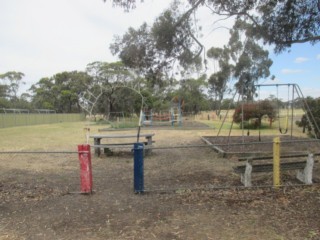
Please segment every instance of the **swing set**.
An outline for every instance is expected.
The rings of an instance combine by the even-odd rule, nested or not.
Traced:
[[[255,121],[260,121],[258,124],[259,142],[261,141],[261,118],[262,120],[261,111],[260,88],[265,87],[276,87],[276,109],[278,125],[279,135],[285,135],[290,134],[291,139],[293,137],[294,115],[294,107],[295,103],[301,101],[303,110],[310,125],[313,133],[320,132],[314,116],[313,115],[310,108],[307,103],[304,97],[300,88],[297,84],[257,84],[259,85],[254,85],[255,89],[258,89],[258,94],[259,98],[258,103],[258,111],[259,119]],[[233,101],[238,94],[237,104],[241,104],[241,113],[242,121],[241,119],[242,133],[242,138],[244,143],[244,105],[243,94],[239,94],[236,91],[233,96]],[[281,105],[279,98],[279,87],[287,87],[287,101],[283,104],[286,106]],[[222,128],[225,123],[228,114],[230,109],[231,103],[230,103],[227,111],[218,131],[217,136],[219,136],[221,132]],[[234,122],[232,120],[229,131],[228,138],[228,144]],[[246,136],[250,136],[250,131],[248,128]],[[240,102],[240,98],[243,100]]]
[[[281,110],[279,97],[279,93],[278,89],[279,87],[280,86],[276,85],[277,91],[277,101],[278,119],[278,124],[279,132],[282,134],[287,134],[288,130],[289,117],[290,99],[290,87],[291,85],[289,83],[288,87],[288,91],[287,95],[288,99],[287,98],[286,114],[284,124],[285,122],[285,126],[284,129],[281,125]],[[291,120],[291,128],[293,125],[293,104],[294,96],[294,92],[293,90],[292,92],[291,109],[292,109]],[[292,89],[294,90],[294,88]],[[292,133],[292,130],[291,131]]]

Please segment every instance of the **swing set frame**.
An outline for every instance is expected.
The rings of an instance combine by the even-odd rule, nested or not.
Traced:
[[[291,115],[290,119],[291,123],[290,134],[291,140],[293,136],[293,124],[294,126],[293,119],[294,103],[297,99],[302,101],[302,105],[308,122],[311,127],[312,131],[314,134],[315,138],[318,138],[316,132],[320,132],[319,126],[318,126],[314,116],[312,113],[310,108],[298,84],[289,83],[287,84],[258,84],[253,86],[259,89],[259,98],[260,96],[260,87],[277,87],[277,103],[279,100],[279,95],[278,88],[284,86],[288,87],[288,98],[286,116],[286,122],[285,127],[281,126],[280,119],[280,108],[279,103],[277,104],[278,116],[278,121],[279,133],[285,135],[283,134],[288,134],[289,116],[290,109],[289,108],[291,102]],[[224,117],[218,131],[217,136],[219,136],[222,128],[225,122],[231,106],[230,102],[227,112]],[[244,103],[243,98],[243,94],[239,94],[237,102],[239,103],[240,97],[242,97],[242,103],[241,101],[242,110],[243,114],[243,105]],[[244,143],[244,121],[242,117],[242,138]],[[229,128],[228,140],[228,144],[233,124],[233,120]],[[233,96],[233,101],[238,93],[237,90]],[[259,128],[259,142],[261,141],[260,130],[260,125]],[[291,100],[290,97],[290,87],[292,88]],[[297,97],[295,98],[295,93]]]

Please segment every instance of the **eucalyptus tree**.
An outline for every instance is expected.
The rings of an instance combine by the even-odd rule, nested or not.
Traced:
[[[47,78],[43,78],[39,80],[36,84],[33,84],[29,90],[31,91],[32,95],[32,102],[35,108],[40,108],[56,110],[58,112],[68,113],[73,112],[80,112],[81,108],[79,102],[78,94],[86,90],[86,85],[93,80],[91,78],[86,72],[71,71],[73,72],[66,72],[58,73],[51,77]]]
[[[191,13],[195,12],[201,7],[207,7],[211,12],[213,16],[220,16],[220,22],[229,18],[233,18],[244,21],[248,26],[246,31],[255,39],[262,40],[264,44],[268,44],[274,46],[275,52],[279,53],[290,48],[294,44],[309,42],[314,45],[320,41],[320,0],[308,0],[304,1],[296,0],[283,0],[279,1],[271,0],[186,0],[190,5],[188,9],[181,16],[181,21],[190,19]],[[133,8],[138,0],[110,0],[116,6],[121,7],[129,11]],[[207,19],[211,23],[215,21]]]
[[[186,17],[182,18],[182,14],[179,8],[180,4],[176,2],[171,5],[170,9],[166,10],[157,18],[152,26],[148,26],[145,22],[137,29],[129,28],[127,32],[122,36],[116,36],[113,44],[110,45],[110,49],[113,54],[118,56],[126,66],[138,70],[151,85],[153,87],[163,88],[165,80],[170,78],[169,73],[173,73],[173,70],[178,71],[177,74],[185,74],[184,70],[188,69],[189,73],[193,69],[199,68],[201,64],[201,60],[200,55],[204,46],[194,37],[197,30],[195,25],[191,19]]]
[[[118,111],[121,109],[129,110],[132,112],[135,108],[135,101],[137,94],[140,101],[139,107],[143,106],[144,97],[140,90],[141,82],[139,77],[129,68],[120,62],[109,63],[105,62],[94,62],[87,65],[86,71],[92,78],[92,82],[86,85],[86,90],[80,93],[79,95],[81,106],[89,115],[93,115],[98,112],[107,115],[111,112]],[[126,90],[130,89],[130,91]]]
[[[176,18],[175,25],[162,36],[171,39],[179,35],[180,27],[184,24],[193,24],[192,17],[201,7],[206,7],[211,11],[213,18],[207,21],[213,24],[223,24],[224,20],[230,19],[234,20],[233,32],[230,38],[236,38],[236,34],[240,32],[244,32],[246,39],[237,39],[236,43],[241,43],[241,49],[236,50],[238,63],[235,67],[233,74],[238,80],[237,88],[247,90],[243,92],[248,98],[252,98],[255,90],[253,86],[258,76],[264,77],[269,75],[267,67],[272,63],[266,58],[267,52],[258,46],[265,45],[269,45],[274,49],[275,53],[280,53],[291,48],[292,44],[306,43],[317,44],[320,40],[320,0],[308,0],[304,1],[296,0],[284,0],[280,1],[270,0],[185,0],[189,3],[189,7]],[[109,0],[113,2],[114,6],[121,7],[128,11],[135,8],[137,0]],[[199,47],[199,54],[203,50],[201,43],[194,35],[195,31],[184,31],[187,36],[183,39],[192,39],[191,46]],[[222,73],[218,73],[212,76],[211,83],[220,82],[227,77]],[[173,52],[181,46],[179,41],[175,42],[173,41],[170,45]],[[249,67],[253,59],[260,66]],[[235,50],[235,45],[233,45],[231,49]],[[232,43],[234,39],[229,40]]]
[[[225,94],[229,92],[228,83],[232,76],[232,71],[234,66],[230,62],[230,50],[225,46],[222,48],[217,48],[213,47],[208,50],[207,53],[208,58],[213,60],[218,63],[218,67],[215,65],[215,73],[211,74],[208,80],[209,92],[214,95],[215,98],[214,101],[217,112],[217,116],[220,114],[221,104]]]
[[[59,112],[80,112],[81,110],[78,97],[78,93],[86,91],[86,85],[92,81],[92,78],[85,72],[71,71],[73,72],[64,72],[56,74],[53,77],[55,84],[56,91],[58,92],[58,104],[56,107]]]
[[[189,112],[196,113],[200,111],[209,110],[209,103],[206,92],[207,86],[206,75],[204,75],[199,78],[195,79],[196,78],[188,78],[180,80],[180,84],[179,82],[180,88],[173,94],[183,100],[183,111],[185,112]]]
[[[234,26],[230,31],[230,39],[227,47],[228,47],[230,54],[231,58],[234,63],[233,77],[237,80],[235,86],[239,92],[249,100],[253,99],[256,90],[254,86],[257,81],[262,78],[266,78],[270,76],[270,68],[272,64],[272,61],[269,57],[269,52],[259,45],[246,30],[247,30],[247,24],[241,20],[237,20]],[[243,32],[243,36],[241,35]]]
[[[272,65],[272,61],[269,57],[268,51],[264,49],[246,32],[246,23],[240,20],[237,20],[234,26],[230,31],[230,38],[228,44],[224,45],[223,48],[217,48],[213,47],[207,51],[208,58],[218,62],[219,69],[211,75],[209,79],[210,89],[216,96],[219,101],[217,102],[221,103],[225,94],[229,89],[228,87],[234,79],[236,81],[234,85],[236,89],[236,91],[249,100],[253,98],[256,90],[254,86],[260,78],[267,78],[270,74],[270,66]]]
[[[318,98],[307,97],[306,99],[306,103],[307,103],[310,110],[310,112],[304,112],[306,113],[302,116],[300,121],[296,121],[296,125],[299,127],[302,127],[302,130],[304,134],[306,130],[309,135],[319,139],[320,137],[319,127],[320,125],[320,100],[319,96]],[[309,120],[315,120],[311,122]]]
[[[37,83],[32,85],[29,90],[31,92],[32,98],[32,104],[34,108],[43,109],[48,109],[55,110],[57,105],[58,98],[58,94],[59,94],[55,85],[54,80],[53,78],[45,77],[46,78],[41,78]]]
[[[4,99],[7,99],[10,103],[11,107],[15,107],[14,105],[18,100],[19,99],[18,94],[19,89],[22,84],[26,84],[22,80],[24,76],[24,73],[20,72],[12,71],[10,71],[3,74],[0,74],[1,83],[0,84],[0,97]]]

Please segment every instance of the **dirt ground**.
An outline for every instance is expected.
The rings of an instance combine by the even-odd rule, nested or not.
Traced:
[[[320,239],[320,176],[319,165],[316,166],[314,176],[315,184],[311,186],[298,185],[293,173],[283,175],[284,187],[277,189],[268,186],[272,181],[267,174],[255,179],[256,185],[260,184],[266,187],[245,189],[241,185],[239,176],[232,171],[232,167],[239,163],[234,159],[222,158],[210,148],[189,147],[176,149],[155,149],[144,160],[146,194],[133,194],[133,159],[130,149],[115,150],[113,156],[92,157],[94,191],[93,195],[83,195],[75,193],[79,190],[79,165],[77,153],[63,154],[0,154],[0,239],[122,239],[240,239],[247,240],[266,239],[283,240]],[[189,131],[148,129],[143,131],[155,132],[155,146],[194,145],[204,144],[200,137],[213,134],[208,130]]]
[[[281,155],[291,155],[309,153],[320,153],[320,141],[318,140],[301,137],[297,137],[288,135],[271,135],[260,137],[260,141],[258,136],[202,136],[209,144],[216,146],[217,152],[223,153],[227,157],[233,156],[237,157],[244,156],[254,156],[265,155],[272,156],[273,150],[273,142],[275,137],[279,137],[281,153]]]

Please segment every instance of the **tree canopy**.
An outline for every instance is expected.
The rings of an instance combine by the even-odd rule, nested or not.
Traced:
[[[319,130],[320,124],[320,98],[316,98],[308,97],[306,99],[306,103],[308,104],[310,111],[311,112],[306,112],[302,117],[300,121],[296,121],[296,125],[303,128],[303,133],[307,130],[309,135],[318,138],[320,138],[320,134]],[[314,120],[315,122],[311,121]]]
[[[82,72],[75,71],[58,73],[50,77],[44,77],[30,88],[31,94],[18,95],[19,88],[23,83],[24,74],[17,71],[8,72],[0,75],[0,107],[27,107],[30,99],[29,107],[54,109],[58,112],[79,112],[81,106],[92,107],[91,112],[107,113],[113,111],[138,112],[141,99],[150,107],[160,110],[163,106],[168,107],[172,98],[180,95],[184,100],[187,111],[207,110],[211,104],[215,106],[218,101],[222,107],[230,101],[223,99],[233,85],[248,99],[252,99],[255,92],[254,85],[261,78],[269,77],[272,62],[269,58],[269,52],[263,47],[270,44],[277,54],[288,49],[294,44],[308,42],[314,44],[320,41],[320,0],[284,0],[280,1],[268,0],[175,0],[167,9],[156,18],[153,24],[149,25],[145,23],[136,29],[131,27],[121,36],[116,36],[110,47],[111,52],[119,57],[121,61],[116,63],[96,62],[88,64],[86,70]],[[207,19],[208,23],[221,23],[225,20],[231,18],[235,21],[233,26],[230,30],[230,40],[222,47],[212,46],[206,53],[203,45],[199,40],[201,29],[194,14],[202,7],[208,8],[214,17],[218,16],[220,20]],[[134,8],[139,0],[110,0],[116,7],[120,7],[128,11]],[[202,63],[207,63],[212,60],[216,68],[211,75],[204,75],[201,68]]]
[[[281,52],[291,47],[291,44],[308,42],[314,44],[320,41],[320,0],[308,0],[304,1],[296,0],[285,0],[281,1],[267,0],[188,0],[190,6],[180,18],[180,23],[189,18],[191,12],[195,12],[202,6],[209,8],[213,15],[217,15],[223,17],[222,19],[233,17],[244,22],[246,26],[245,31],[256,40],[262,40],[265,44],[269,44],[274,46],[276,52]],[[134,8],[137,0],[111,0],[115,6],[119,6],[127,10]]]
[[[161,86],[164,80],[170,79],[167,74],[171,72],[183,78],[194,72],[199,72],[201,68],[201,63],[207,63],[207,59],[201,59],[204,47],[198,39],[199,28],[197,21],[191,16],[201,7],[206,7],[210,9],[213,15],[221,17],[221,21],[230,18],[234,18],[234,24],[230,32],[230,38],[228,44],[220,48],[213,46],[207,53],[207,57],[217,62],[219,66],[209,78],[210,92],[221,102],[225,94],[229,89],[228,83],[236,79],[234,85],[238,92],[244,95],[248,99],[252,99],[256,90],[254,86],[259,79],[270,77],[269,69],[272,64],[268,51],[264,49],[262,43],[272,45],[277,53],[291,47],[295,43],[308,41],[314,43],[318,41],[319,27],[319,11],[308,7],[304,8],[299,1],[270,1],[266,0],[254,1],[236,0],[238,1],[204,0],[189,0],[189,8],[184,8],[180,1],[173,1],[172,5],[159,16],[151,27],[145,23],[138,29],[129,28],[123,36],[117,36],[110,48],[113,54],[118,55],[125,65],[138,69],[151,84]],[[133,8],[135,1],[114,1],[116,6]],[[271,20],[270,15],[279,21]],[[315,7],[316,1],[310,1]]]
[[[10,71],[3,74],[0,74],[0,107],[13,107],[17,108],[20,107],[20,104],[18,96],[18,91],[20,87],[24,83],[22,80],[24,76],[24,73],[15,71]]]
[[[122,36],[116,36],[114,42],[110,45],[110,49],[113,54],[118,56],[125,65],[131,68],[138,69],[141,74],[153,85],[162,86],[164,79],[168,79],[171,77],[167,74],[172,70],[176,70],[178,65],[190,72],[192,68],[197,69],[201,63],[200,54],[203,48],[202,44],[197,40],[194,34],[197,30],[191,19],[187,18],[182,21],[182,17],[178,3],[173,3],[170,8],[161,14],[155,21],[151,27],[144,23],[137,29],[129,28],[127,32]]]
[[[257,127],[261,125],[261,121],[263,116],[267,116],[269,119],[270,125],[276,116],[276,111],[273,106],[271,102],[267,100],[266,100],[255,103],[249,103],[238,105],[235,110],[233,117],[233,122],[238,123],[247,122],[251,120],[254,120],[254,127]]]

